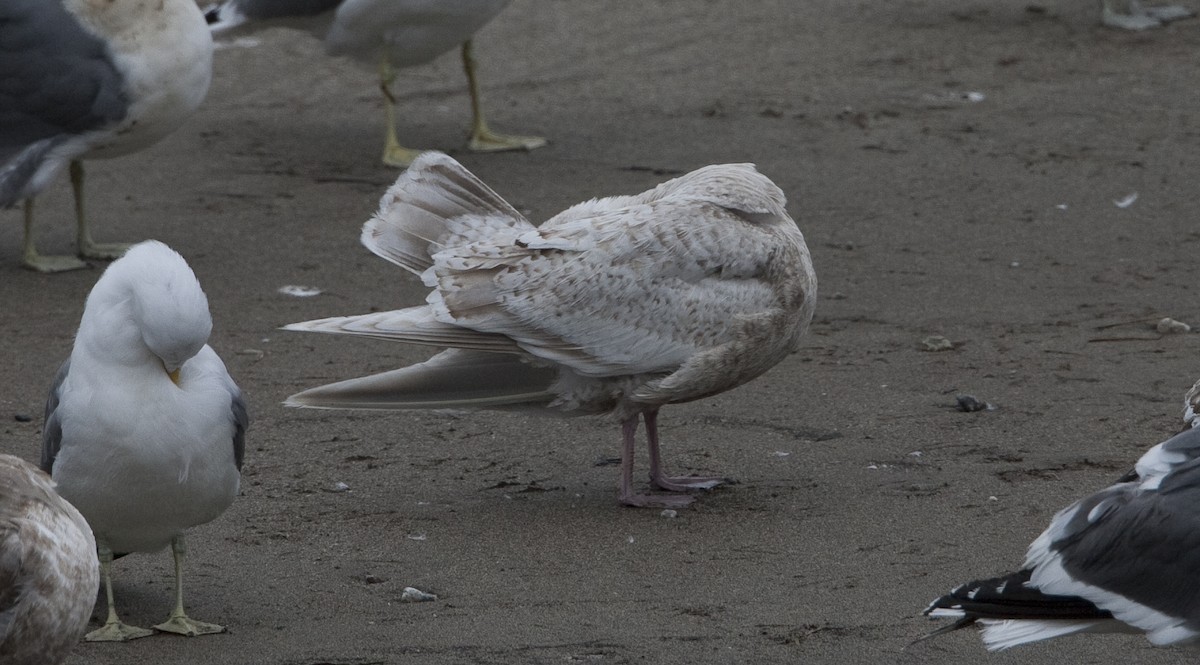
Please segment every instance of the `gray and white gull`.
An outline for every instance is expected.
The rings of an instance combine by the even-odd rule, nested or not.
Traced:
[[[0,455],[0,662],[10,665],[56,665],[63,662],[84,632],[95,602],[99,576],[92,533],[82,515],[56,492],[51,478],[31,464],[11,455]]]
[[[933,636],[975,624],[982,626],[982,638],[988,650],[1000,650],[1032,642],[1084,632],[1141,632],[1155,645],[1195,642],[1200,636],[1200,490],[1200,420],[1195,413],[1200,400],[1200,381],[1189,390],[1184,401],[1185,430],[1148,450],[1131,471],[1111,486],[1087,497],[1058,512],[1046,530],[1029,546],[1023,568],[1008,575],[969,582],[934,600],[925,610],[925,615],[958,619],[929,635]]]
[[[94,243],[89,230],[83,198],[83,159],[118,157],[146,148],[173,131],[199,106],[207,92],[211,75],[212,40],[194,0],[5,0],[0,3],[0,209],[24,203],[23,265],[37,271],[52,272],[86,267],[86,263],[74,256],[42,256],[35,249],[34,200],[68,164],[75,201],[78,255],[83,258],[112,259],[121,255],[128,245]]]
[[[621,426],[623,442],[619,500],[627,505],[678,507],[694,500],[683,491],[716,487],[722,478],[669,477],[662,466],[656,422],[660,407],[714,395],[755,379],[797,349],[814,313],[817,284],[805,238],[785,209],[784,193],[749,163],[706,166],[637,195],[595,199],[575,205],[536,227],[452,158],[433,152],[422,154],[385,194],[375,217],[364,225],[361,240],[369,250],[417,275],[431,290],[424,305],[393,311],[291,324],[285,329],[366,336],[446,348],[427,361],[400,369],[307,390],[287,399],[290,406],[377,409],[444,408],[534,409],[564,414],[612,414]],[[634,493],[631,480],[638,418],[645,419],[652,485],[672,494]]]
[[[180,255],[158,241],[147,241],[134,246],[106,270],[89,294],[71,355],[58,372],[47,402],[41,467],[52,475],[61,495],[79,508],[94,532],[108,606],[106,625],[86,635],[91,641],[121,641],[149,635],[152,631],[121,623],[115,609],[110,570],[115,555],[136,552],[156,552],[170,545],[175,562],[175,607],[167,621],[154,627],[158,630],[193,635],[220,632],[223,627],[193,620],[184,613],[182,585],[186,529],[217,519],[237,496],[248,417],[244,398],[215,351],[206,344],[212,325],[206,297],[191,269]]]
[[[407,167],[421,151],[404,147],[399,142],[396,131],[396,102],[390,88],[400,69],[427,63],[455,48],[460,48],[471,100],[472,122],[467,147],[474,151],[531,150],[545,145],[546,140],[540,137],[501,134],[490,129],[485,119],[481,101],[472,36],[509,4],[510,0],[225,0],[205,10],[214,36],[234,36],[273,26],[306,30],[323,41],[329,56],[345,56],[378,69],[386,116],[384,163],[396,167]]]

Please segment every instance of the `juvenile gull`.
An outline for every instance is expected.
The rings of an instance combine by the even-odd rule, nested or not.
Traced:
[[[396,133],[395,100],[390,89],[399,69],[426,63],[455,48],[460,47],[471,100],[472,122],[467,148],[477,151],[530,150],[546,145],[545,138],[494,133],[487,125],[482,109],[471,37],[507,6],[509,0],[226,0],[205,11],[213,31],[217,36],[238,34],[273,26],[284,26],[307,30],[324,41],[327,52],[333,56],[347,56],[378,69],[386,116],[384,163],[396,167],[407,167],[421,151],[402,147]]]
[[[1194,409],[1199,382],[1185,396],[1186,430],[1148,450],[1138,461],[1134,470],[1110,487],[1077,502],[1056,514],[1048,528],[1029,546],[1023,569],[1008,575],[970,582],[933,601],[925,611],[926,615],[959,619],[935,632],[933,636],[977,623],[983,626],[982,637],[988,650],[1000,650],[1026,643],[1083,632],[1142,632],[1156,646],[1195,641],[1200,635],[1200,530],[1197,526],[1197,507],[1200,503],[1200,427],[1195,427]]]
[[[54,665],[63,661],[84,632],[93,607],[99,578],[92,532],[79,512],[55,492],[51,479],[34,466],[14,456],[0,454],[0,661],[8,665]]]
[[[85,267],[86,263],[72,256],[41,256],[36,250],[34,226],[34,199],[68,163],[75,201],[78,255],[85,258],[113,259],[128,247],[122,244],[96,244],[91,238],[84,212],[82,159],[117,157],[143,149],[176,129],[204,98],[210,81],[212,41],[194,0],[5,0],[0,3],[0,208],[9,208],[24,200],[23,265],[48,273]]]
[[[60,494],[78,507],[94,531],[108,605],[107,624],[86,636],[91,641],[120,641],[149,635],[152,631],[123,624],[116,616],[109,568],[115,553],[154,552],[171,545],[175,564],[175,607],[168,620],[155,629],[189,635],[221,632],[223,627],[193,620],[183,612],[182,575],[185,529],[216,519],[237,495],[248,418],[243,396],[216,353],[206,344],[212,325],[205,295],[184,259],[161,242],[147,241],[134,246],[104,272],[89,295],[70,358],[60,368],[48,398],[41,467],[56,480]]]
[[[362,241],[372,252],[418,275],[431,290],[425,305],[394,311],[292,324],[286,329],[368,336],[447,348],[425,362],[397,370],[311,389],[288,398],[291,406],[380,409],[429,408],[518,408],[578,414],[612,413],[620,423],[623,435],[620,501],[628,505],[678,507],[692,502],[690,495],[634,493],[631,483],[635,436],[641,416],[646,422],[652,484],[669,492],[713,488],[721,478],[668,477],[661,462],[656,421],[660,406],[708,397],[751,381],[795,350],[812,317],[816,299],[816,279],[802,233],[786,212],[783,192],[748,163],[707,166],[637,195],[594,199],[574,206],[536,227],[453,159],[439,153],[424,153],[383,197],[378,214],[364,225]]]

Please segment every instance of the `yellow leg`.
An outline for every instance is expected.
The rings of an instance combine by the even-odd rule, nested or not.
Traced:
[[[34,199],[30,197],[24,201],[24,217],[23,266],[29,269],[45,273],[61,272],[88,267],[86,263],[72,256],[42,256],[37,252],[36,247],[34,228]]]
[[[125,624],[120,621],[116,612],[110,574],[110,569],[113,558],[113,552],[104,543],[98,543],[98,554],[108,607],[107,619],[104,626],[85,635],[85,641],[126,641],[152,635],[153,631]]]
[[[98,244],[92,240],[87,225],[84,210],[83,187],[84,174],[82,162],[78,160],[71,160],[69,168],[72,187],[74,195],[77,226],[77,250],[80,257],[104,260],[113,260],[121,257],[129,247],[129,244],[121,243]]]
[[[218,625],[197,621],[187,616],[184,610],[183,597],[183,560],[186,550],[183,535],[173,537],[171,544],[175,568],[175,607],[166,622],[153,626],[156,630],[190,636],[220,633],[225,632],[225,627]]]
[[[467,76],[473,117],[471,132],[468,142],[468,148],[474,151],[487,152],[517,150],[531,150],[544,146],[547,142],[545,138],[533,136],[507,135],[494,132],[488,127],[483,114],[476,72],[476,64],[472,50],[472,41],[468,40],[462,44],[462,55],[464,70]]]
[[[384,96],[386,127],[385,146],[382,161],[386,165],[398,168],[406,168],[422,151],[403,147],[399,143],[395,127],[396,122],[395,111],[396,101],[390,90],[390,86],[396,75],[385,54],[381,59],[380,66],[380,89]]]

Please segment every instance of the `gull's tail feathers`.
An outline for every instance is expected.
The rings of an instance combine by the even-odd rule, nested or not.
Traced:
[[[430,257],[455,236],[465,236],[455,240],[469,242],[486,229],[513,229],[526,230],[535,228],[520,213],[459,163],[443,153],[431,151],[422,153],[398,178],[381,199],[378,213],[363,226],[361,242],[373,253],[414,273],[420,275],[434,263]]]
[[[532,365],[513,355],[451,349],[438,354],[424,362],[400,369],[339,382],[307,390],[289,397],[284,404],[292,407],[370,409],[377,410],[483,408],[541,408],[555,397],[548,389],[557,378],[556,370]]]
[[[399,310],[352,316],[333,317],[285,325],[283,330],[363,336],[415,344],[486,351],[498,353],[521,353],[520,349],[514,341],[504,335],[480,332],[437,320],[431,308],[427,306],[419,306]]]

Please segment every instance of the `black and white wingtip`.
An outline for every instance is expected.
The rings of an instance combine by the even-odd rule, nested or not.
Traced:
[[[1110,621],[1113,615],[1080,597],[1045,594],[1028,585],[1032,571],[1027,569],[999,577],[969,582],[934,600],[922,613],[933,618],[955,618],[955,622],[942,627],[917,640],[921,641],[978,623],[983,627],[983,639],[988,650],[1000,650],[1025,643],[1093,629],[1098,624]]]

